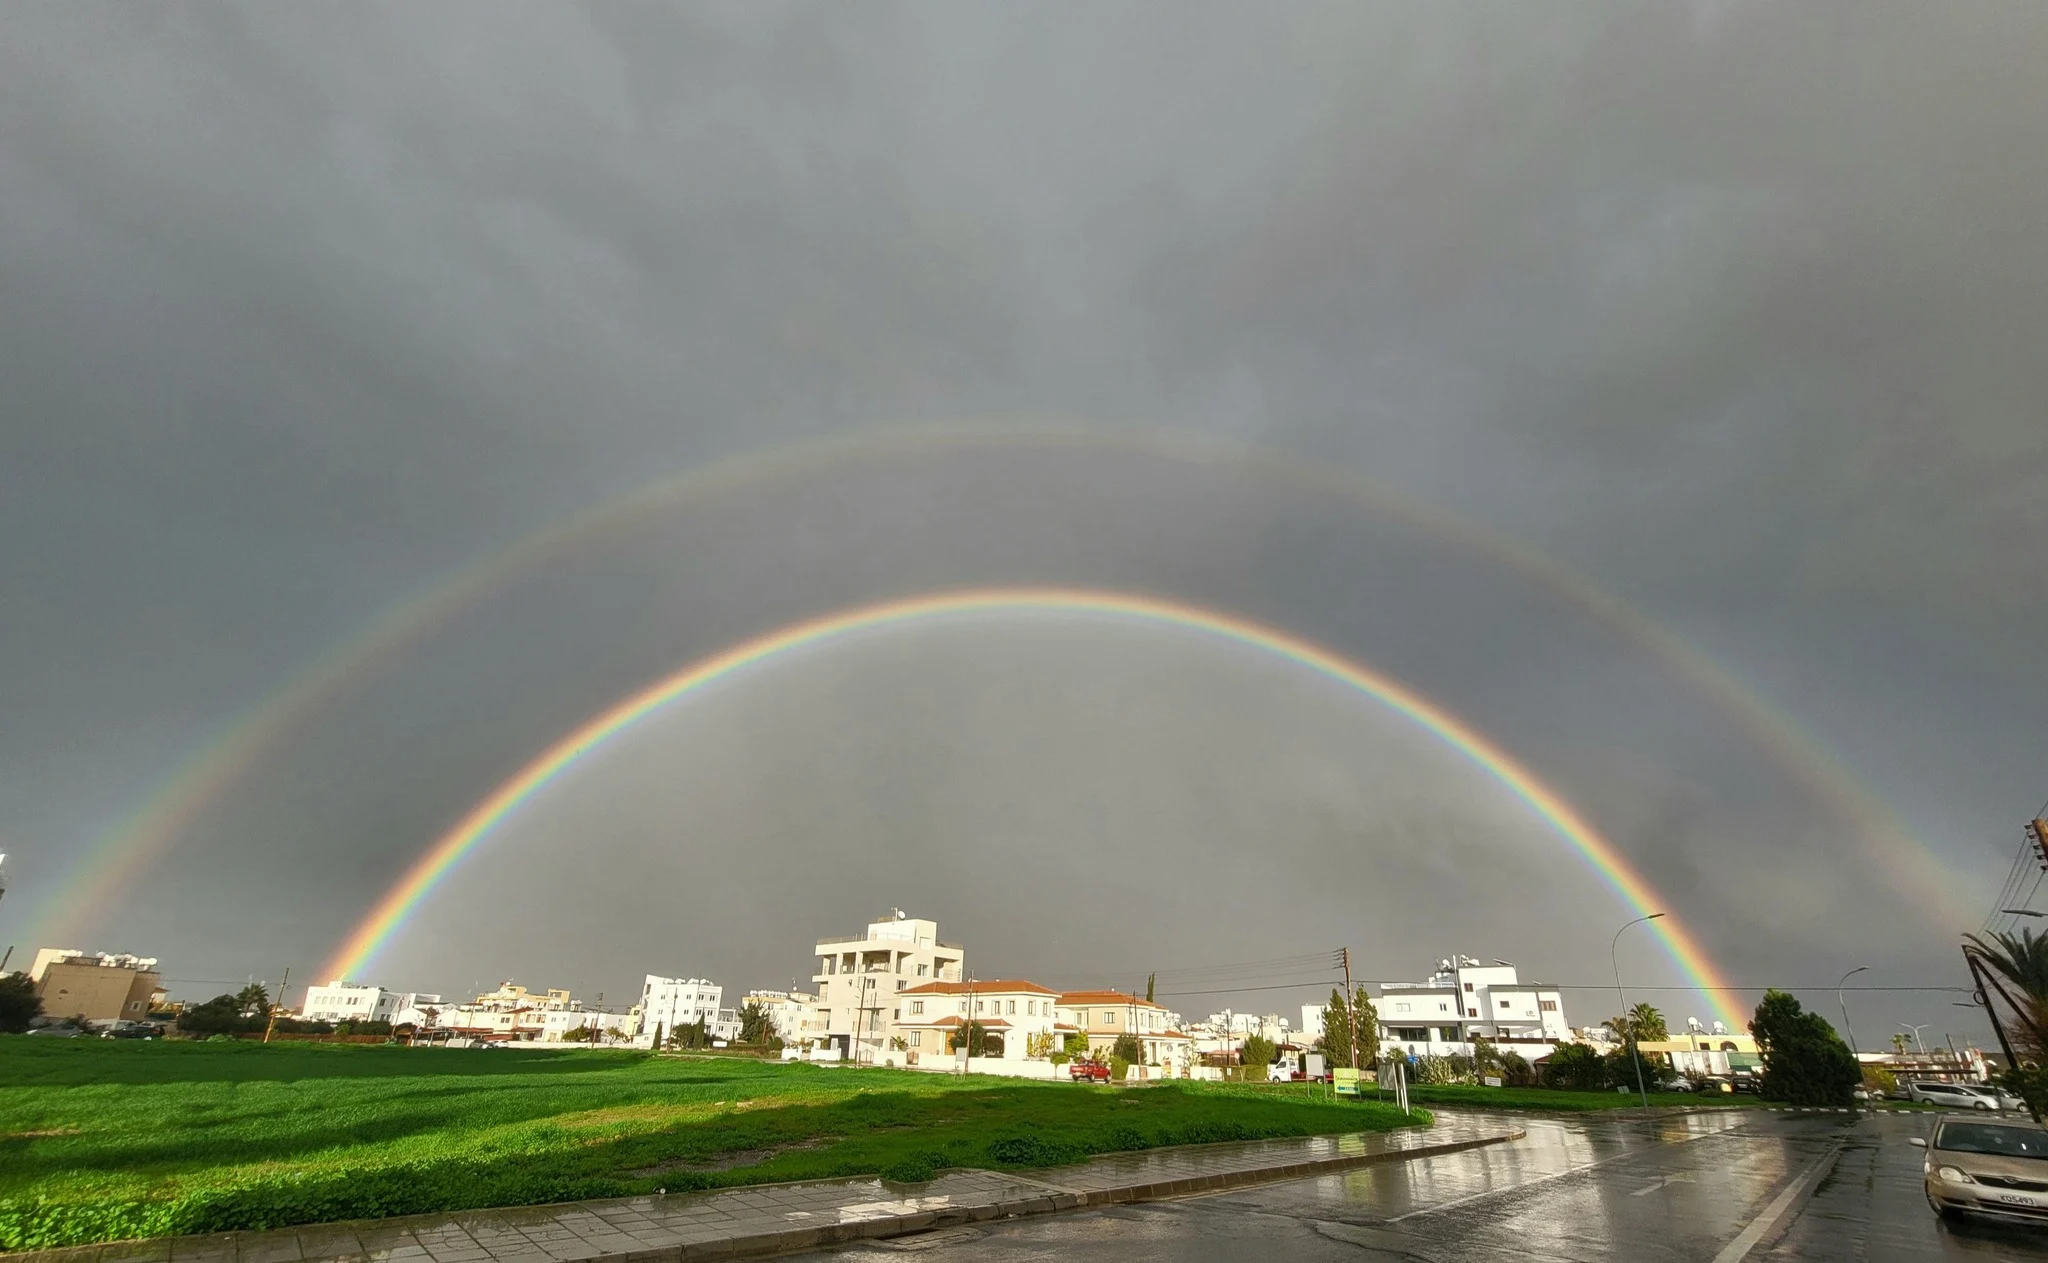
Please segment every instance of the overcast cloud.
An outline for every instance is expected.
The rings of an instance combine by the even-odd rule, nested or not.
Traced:
[[[911,421],[1077,425],[1258,446],[1376,481],[1577,568],[1759,688],[1853,770],[1989,911],[2025,819],[2048,792],[2048,258],[2047,15],[2038,4],[1194,5],[112,5],[71,1],[12,7],[0,36],[0,840],[10,859],[0,941],[13,941],[92,843],[237,717],[391,608],[558,520],[639,485],[737,455]],[[941,585],[1035,582],[1129,587],[1243,612],[1372,661],[1471,719],[1560,786],[1628,853],[1738,982],[1816,983],[1865,962],[1887,984],[1956,982],[1956,931],[1886,878],[1884,853],[1706,697],[1628,641],[1484,552],[1260,470],[1117,448],[915,450],[777,477],[684,504],[530,571],[370,670],[228,790],[161,861],[61,945],[157,954],[188,996],[226,979],[312,969],[409,859],[523,761],[625,692],[734,641],[820,610]],[[1526,811],[1420,731],[1352,696],[1181,633],[1033,618],[904,630],[748,677],[634,734],[513,822],[391,947],[379,982],[453,990],[500,977],[624,993],[646,972],[712,973],[734,990],[803,974],[810,941],[901,905],[967,943],[984,969],[1074,984],[1349,944],[1393,978],[1461,949],[1567,982],[1598,978],[1623,905]],[[1953,1014],[1944,995],[1869,997],[1872,1028]],[[1681,981],[1643,945],[1645,982]]]

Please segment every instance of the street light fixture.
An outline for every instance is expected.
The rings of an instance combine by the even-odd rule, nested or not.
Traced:
[[[1620,1018],[1626,1047],[1631,1050],[1631,1059],[1634,1065],[1639,1091],[1644,1108],[1648,1108],[1647,1092],[1642,1073],[1640,1054],[1634,1050],[1633,1026],[1628,1017],[1629,1011],[1622,988],[1618,965],[1618,942],[1622,933],[1635,925],[1664,917],[1663,911],[1639,917],[1627,923],[1616,931],[1610,947],[1610,956],[1615,978],[1617,997],[1621,1007]]]
[[[1857,1043],[1849,1017],[1843,992],[1843,985],[1849,977],[1868,970],[1869,966],[1859,966],[1847,972],[1838,981],[1837,988],[1838,1000],[1844,1021],[1844,1026],[1849,1038],[1852,1056],[1858,1053]]]
[[[1919,1052],[1923,1057],[1926,1053],[1923,1039],[1920,1034],[1921,1031],[1932,1025],[1932,1023],[1922,1024],[1909,1024],[1901,1022],[1897,1024],[1903,1029],[1911,1031]]]

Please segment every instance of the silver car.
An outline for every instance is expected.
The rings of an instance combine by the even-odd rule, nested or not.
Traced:
[[[1908,1096],[1911,1101],[1940,1105],[1958,1109],[1992,1111],[1997,1109],[1996,1101],[1980,1094],[1967,1085],[1930,1080],[1912,1082],[1908,1088]]]
[[[2048,1223],[2048,1131],[2030,1122],[1943,1115],[1928,1139],[1914,1138],[1911,1143],[1927,1150],[1924,1172],[1925,1191],[1931,1208],[1944,1218],[1955,1218],[1965,1212]]]

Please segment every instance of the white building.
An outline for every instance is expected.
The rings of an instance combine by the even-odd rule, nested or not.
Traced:
[[[589,1043],[600,1045],[632,1040],[638,1034],[638,1012],[614,1013],[594,1010],[560,1009],[543,1012],[539,1041],[551,1043],[565,1042],[564,1038],[570,1031],[587,1027],[598,1036]]]
[[[639,1007],[641,1015],[637,1039],[651,1046],[657,1038],[664,1042],[678,1029],[703,1022],[714,1039],[730,1040],[737,1036],[739,1022],[734,1011],[721,1008],[723,990],[720,984],[701,978],[674,978],[647,974]]]
[[[824,1039],[825,1031],[819,1012],[818,995],[796,991],[751,991],[742,1001],[742,1010],[749,1004],[757,1005],[767,1013],[776,1034],[788,1046],[801,1048]]]
[[[876,1065],[887,1059],[903,1010],[901,992],[926,982],[962,982],[963,947],[938,941],[936,921],[908,918],[899,908],[887,918],[870,923],[862,936],[821,939],[815,948],[821,966],[812,979],[818,984],[818,1012],[825,1040],[849,1060]]]
[[[375,986],[349,984],[343,980],[333,980],[328,985],[308,987],[301,1009],[301,1018],[310,1021],[379,1021],[397,1023],[405,1013],[413,1013],[417,1022],[417,1011],[441,1005],[443,998],[439,994],[394,992]]]
[[[1459,956],[1443,960],[1428,981],[1419,983],[1388,982],[1380,984],[1376,1002],[1382,1045],[1394,1044],[1416,1054],[1471,1053],[1474,1038],[1485,1038],[1506,1050],[1522,1043],[1533,1046],[1523,1054],[1546,1055],[1552,1045],[1572,1039],[1558,988],[1550,984],[1520,982],[1514,965],[1497,960],[1487,965],[1471,957]]]
[[[985,1062],[1018,1063],[1058,1050],[1059,1037],[1055,1033],[1060,992],[1022,979],[960,982],[936,981],[910,987],[901,992],[902,1016],[893,1023],[902,1048],[893,1043],[882,1059],[925,1068],[951,1068],[958,1052],[950,1047],[966,1024],[977,1021],[984,1028],[987,1040],[985,1057],[975,1059],[979,1071]]]

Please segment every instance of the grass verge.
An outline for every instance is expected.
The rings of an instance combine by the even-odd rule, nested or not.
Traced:
[[[876,1174],[914,1181],[955,1165],[1017,1170],[1058,1165],[1099,1153],[1190,1143],[1388,1129],[1414,1123],[1389,1107],[1181,1083],[1134,1089],[613,1052],[518,1048],[485,1051],[361,1046],[53,1041],[0,1036],[0,1249],[41,1248],[113,1240],[814,1178]]]

